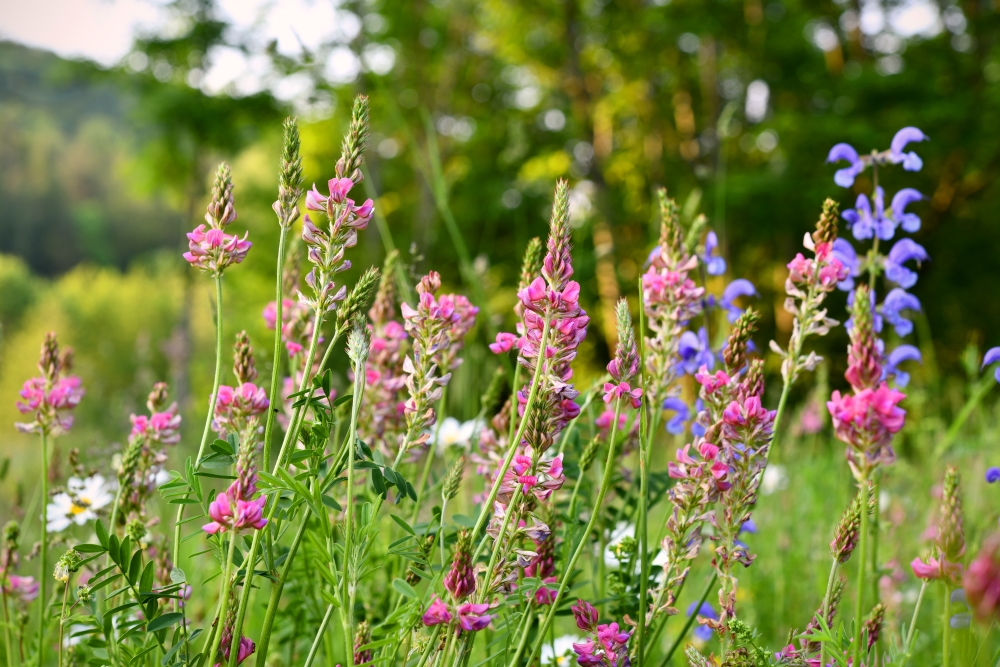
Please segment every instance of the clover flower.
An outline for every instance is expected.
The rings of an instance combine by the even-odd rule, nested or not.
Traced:
[[[66,348],[61,355],[55,333],[49,332],[43,342],[38,366],[40,376],[26,380],[19,394],[22,400],[16,402],[17,409],[23,414],[32,414],[34,418],[31,422],[14,424],[19,432],[59,435],[69,431],[73,424],[72,410],[78,405],[84,394],[81,379],[77,376],[67,374],[72,368],[73,353],[71,348]]]
[[[212,191],[212,197],[205,215],[206,224],[201,224],[186,235],[189,242],[189,251],[183,254],[184,259],[196,268],[216,276],[221,275],[229,265],[242,263],[253,244],[247,240],[248,232],[241,238],[234,234],[225,233],[226,227],[237,219],[233,193],[234,188],[229,167],[224,161],[218,166]]]
[[[73,525],[82,525],[97,518],[97,511],[112,503],[114,499],[112,488],[100,473],[86,478],[70,477],[67,482],[67,491],[55,494],[47,506],[47,532],[60,532]]]

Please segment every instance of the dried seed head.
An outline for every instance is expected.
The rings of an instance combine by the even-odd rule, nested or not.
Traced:
[[[217,170],[212,191],[212,197],[207,209],[205,220],[212,227],[221,229],[237,219],[233,193],[234,189],[229,165],[222,161]]]
[[[243,330],[236,335],[236,342],[234,346],[234,374],[240,384],[252,382],[256,379],[258,374],[255,365],[252,346],[247,332]]]
[[[368,358],[370,349],[370,331],[363,316],[357,314],[352,323],[352,327],[347,339],[347,353],[353,364],[356,373],[363,368]]]
[[[466,462],[466,458],[464,454],[455,460],[447,472],[442,488],[442,497],[446,502],[455,498],[459,492],[463,479]]]
[[[363,179],[360,169],[363,160],[369,134],[369,106],[368,97],[364,95],[358,95],[355,99],[352,111],[352,119],[348,133],[345,137],[342,146],[342,154],[336,165],[336,172],[338,177],[343,178],[347,177],[356,183],[360,183]]]
[[[953,563],[959,562],[965,551],[965,543],[961,491],[961,478],[955,466],[949,465],[946,470],[943,488],[937,544],[943,559]]]
[[[342,328],[347,322],[356,318],[367,309],[380,283],[380,271],[376,267],[371,267],[363,273],[350,293],[337,309],[337,322],[338,328]]]
[[[158,411],[166,404],[169,386],[166,382],[155,382],[147,400],[147,407],[151,413]]]
[[[747,362],[748,343],[757,329],[757,323],[760,313],[749,307],[735,322],[729,335],[728,342],[723,354],[727,372],[732,376],[739,372]]]
[[[839,218],[838,203],[828,197],[824,202],[821,215],[816,225],[816,230],[812,235],[815,243],[831,243],[837,238],[838,216]]]
[[[528,243],[523,259],[519,282],[518,291],[525,289],[535,278],[541,274],[545,249],[544,245],[539,237],[534,237]]]

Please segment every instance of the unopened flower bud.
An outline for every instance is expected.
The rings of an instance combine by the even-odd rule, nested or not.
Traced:
[[[233,370],[239,384],[252,382],[256,379],[258,374],[255,365],[252,348],[249,337],[245,330],[237,334],[234,349],[234,365]]]
[[[78,571],[82,563],[82,557],[76,550],[71,548],[59,558],[54,569],[53,575],[56,580],[64,583],[68,581],[71,573]]]
[[[300,153],[300,141],[296,118],[288,117],[283,124],[283,140],[281,160],[279,166],[279,194],[278,199],[274,204],[274,209],[278,216],[279,224],[285,227],[289,226],[300,216],[296,205],[302,193],[302,165]]]
[[[878,339],[874,330],[874,312],[871,293],[867,285],[860,285],[854,293],[850,311],[853,325],[849,331],[850,343],[848,350],[848,368],[844,376],[856,390],[876,387],[881,380],[882,372],[881,353],[878,347]]]
[[[441,281],[440,274],[435,271],[430,271],[418,282],[416,289],[419,294],[427,293],[433,295],[437,293],[441,286]]]
[[[943,488],[937,544],[938,548],[943,559],[952,563],[959,562],[965,551],[965,541],[963,521],[961,490],[961,478],[955,466],[949,465],[946,470]]]
[[[56,378],[61,368],[59,348],[55,332],[48,332],[42,344],[38,366],[39,370],[44,377],[50,381]]]
[[[361,182],[362,178],[360,167],[364,160],[364,154],[369,134],[369,106],[368,97],[364,95],[358,95],[355,99],[352,110],[352,117],[350,127],[342,145],[342,154],[336,165],[336,172],[339,178],[349,178],[356,183]]]
[[[369,312],[369,318],[375,323],[386,323],[395,316],[396,310],[397,278],[396,273],[399,260],[399,254],[398,250],[392,250],[387,255],[379,276],[378,286],[373,304]]]
[[[354,653],[354,664],[359,666],[371,663],[373,657],[373,653],[371,649],[362,650],[362,647],[371,643],[371,631],[368,621],[360,621],[355,632],[353,649]]]
[[[450,501],[456,497],[460,489],[463,478],[466,461],[465,455],[460,455],[453,463],[449,469],[444,480],[442,491],[442,496],[445,501]]]
[[[872,610],[864,623],[864,630],[868,637],[867,650],[870,652],[878,640],[883,626],[886,607],[883,603],[878,603]]]
[[[158,411],[166,404],[169,385],[164,382],[156,382],[154,385],[147,399],[147,407],[152,414]]]
[[[459,532],[453,556],[451,568],[444,578],[444,585],[456,601],[461,601],[476,590],[476,579],[471,557],[471,537],[468,530],[463,530]]]
[[[832,243],[837,237],[837,230],[839,213],[838,210],[838,203],[828,197],[824,202],[821,215],[816,225],[816,230],[813,234],[813,239],[816,244],[825,243]]]
[[[217,170],[212,191],[212,198],[207,208],[205,219],[209,226],[220,230],[238,218],[235,208],[233,191],[234,187],[232,181],[230,168],[227,163],[221,162]]]
[[[5,525],[3,529],[3,534],[4,548],[13,551],[17,550],[19,546],[20,532],[20,527],[18,522],[14,520],[10,520]]]
[[[370,332],[362,316],[358,316],[354,318],[353,325],[347,339],[347,343],[346,347],[348,356],[351,360],[355,369],[363,369],[366,361],[369,355],[370,345]]]
[[[345,323],[354,319],[366,310],[380,284],[380,270],[374,267],[369,267],[358,280],[354,288],[337,308],[337,325],[342,328]]]
[[[748,345],[757,328],[757,323],[760,313],[749,307],[735,322],[729,335],[728,342],[723,354],[727,372],[732,376],[741,370],[747,361]]]
[[[499,365],[492,375],[490,383],[481,398],[481,406],[484,412],[491,411],[499,402],[505,388],[506,382],[506,372],[503,366]]]
[[[674,199],[667,196],[667,190],[661,186],[657,191],[657,195],[661,219],[661,229],[659,245],[667,250],[675,259],[682,254],[682,244],[679,214],[680,210]]]
[[[562,179],[557,182],[554,195],[547,248],[547,255],[543,263],[541,272],[551,289],[561,292],[569,281],[573,273],[571,253],[571,228],[569,224],[569,198],[567,181]]]
[[[86,604],[90,602],[94,599],[94,595],[91,587],[87,586],[79,586],[77,593],[77,597],[79,601]]]
[[[842,564],[847,562],[858,543],[860,532],[861,512],[865,501],[863,497],[866,493],[859,491],[845,511],[835,531],[834,539],[830,543],[831,554],[838,562]],[[874,509],[869,486],[868,510],[870,515]]]
[[[579,463],[581,471],[586,472],[590,469],[594,462],[602,439],[600,436],[595,436],[587,445],[582,454]]]
[[[529,241],[523,257],[522,266],[520,274],[518,290],[519,292],[523,290],[541,273],[542,269],[545,247],[539,237],[534,237]]]

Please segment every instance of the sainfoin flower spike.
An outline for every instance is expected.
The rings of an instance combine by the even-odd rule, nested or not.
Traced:
[[[17,401],[16,406],[21,413],[34,416],[31,422],[14,424],[17,430],[23,433],[37,433],[47,435],[59,435],[69,431],[73,424],[72,412],[80,402],[84,394],[81,379],[77,376],[68,374],[72,369],[73,352],[71,348],[65,348],[61,354],[55,332],[49,332],[42,345],[38,367],[40,375],[25,381],[19,394],[21,400]]]
[[[265,495],[258,495],[256,463],[258,426],[254,417],[247,424],[241,434],[241,443],[237,459],[237,476],[225,493],[219,493],[209,506],[209,515],[213,522],[203,525],[203,530],[210,534],[215,534],[248,529],[261,530],[268,522],[262,513],[267,500]]]
[[[247,240],[248,232],[241,238],[234,234],[227,234],[224,229],[237,219],[233,193],[234,188],[229,167],[226,163],[221,163],[216,173],[211,199],[205,215],[206,224],[202,224],[186,235],[189,241],[189,250],[183,256],[191,265],[213,275],[221,275],[228,266],[242,262],[253,244]]]
[[[949,465],[946,470],[942,492],[935,543],[936,557],[930,557],[925,560],[916,557],[911,563],[911,567],[916,577],[923,579],[944,579],[954,581],[961,577],[963,570],[961,560],[965,553],[964,519],[962,510],[961,481],[958,471],[954,466]]]

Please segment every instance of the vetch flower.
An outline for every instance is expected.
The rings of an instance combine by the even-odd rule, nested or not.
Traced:
[[[625,398],[629,401],[633,408],[639,408],[641,404],[642,389],[638,388],[632,389],[628,382],[622,382],[616,385],[611,383],[604,383],[604,402],[610,404],[614,399]]]
[[[67,481],[68,492],[62,492],[54,495],[47,507],[47,532],[61,532],[73,524],[84,525],[87,521],[96,520],[97,516],[96,512],[114,501],[114,496],[104,477],[98,474],[84,479],[72,477]]]
[[[977,617],[981,619],[986,619],[996,615],[1000,610],[1000,558],[998,554],[1000,550],[1000,536],[993,535],[985,541],[979,553],[966,569],[963,579],[963,587],[969,605]]]
[[[578,628],[583,631],[589,633],[596,630],[598,618],[598,610],[588,602],[582,599],[578,599],[577,603],[571,606],[571,610]]]
[[[704,254],[700,259],[705,265],[707,274],[713,276],[721,275],[725,273],[726,269],[726,260],[715,253],[718,247],[718,238],[715,232],[710,230],[706,236],[704,247]]]
[[[425,612],[422,617],[422,623],[428,627],[436,625],[450,623],[452,616],[447,605],[435,594],[431,603]]]
[[[270,404],[264,389],[250,382],[245,382],[236,387],[221,385],[218,391],[213,422],[213,428],[218,432],[238,432],[244,428],[248,419],[266,412]]]
[[[895,164],[902,163],[904,170],[911,171],[919,171],[922,167],[922,160],[913,152],[903,153],[904,148],[911,142],[921,142],[929,139],[922,131],[915,127],[904,127],[895,134],[892,140],[889,151],[889,161]]]
[[[896,283],[903,289],[908,289],[915,285],[918,277],[916,273],[907,267],[905,263],[912,260],[916,262],[919,269],[921,262],[929,260],[929,255],[923,247],[909,238],[902,238],[893,245],[886,258],[884,265],[887,278]]]
[[[514,347],[518,340],[517,336],[511,333],[499,332],[496,337],[496,342],[489,344],[489,349],[495,354],[500,354],[508,352]]]
[[[881,307],[881,313],[886,322],[893,327],[897,335],[904,337],[910,334],[913,329],[913,323],[901,315],[902,311],[906,310],[921,311],[920,299],[898,287],[891,290],[886,296]]]
[[[951,579],[961,576],[963,569],[961,563],[952,563],[943,559],[929,558],[925,561],[918,558],[914,558],[910,565],[915,577],[926,580],[935,580],[944,578]]]
[[[487,627],[491,621],[491,616],[486,613],[489,609],[489,604],[483,603],[484,604],[465,603],[457,607],[457,612],[459,623],[462,629],[468,632],[477,632]]]

